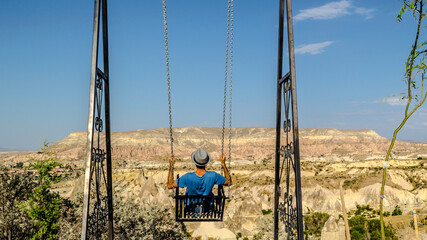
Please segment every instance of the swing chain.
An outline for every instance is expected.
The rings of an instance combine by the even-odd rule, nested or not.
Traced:
[[[172,193],[173,197],[175,195],[174,186],[174,165],[175,161],[174,157],[173,146],[174,139],[173,138],[172,116],[171,97],[170,74],[169,61],[168,42],[167,21],[167,19],[166,0],[162,0],[163,10],[164,35],[165,43],[165,52],[167,76],[168,94],[168,99],[169,121],[169,131],[171,148],[170,153],[170,159],[172,162],[171,170],[172,170]]]
[[[167,78],[168,92],[168,97],[169,117],[169,131],[170,135],[171,151],[171,157],[173,157],[173,145],[174,140],[173,138],[172,123],[172,119],[171,98],[170,75],[169,62],[168,41],[167,22],[166,1],[167,0],[163,0],[163,10],[164,30],[165,47],[166,61]]]
[[[224,154],[224,148],[225,126],[226,110],[227,90],[227,81],[229,74],[228,76],[229,59],[230,57],[230,98],[231,96],[231,77],[232,65],[231,67],[232,61],[232,27],[232,0],[228,0],[227,19],[227,28],[226,45],[225,64],[224,85],[223,111],[222,122],[221,154]],[[231,123],[231,116],[229,116],[230,121]],[[230,100],[230,107],[231,105],[231,98]],[[230,109],[230,114],[231,112],[231,107]],[[231,34],[231,39],[230,37]],[[230,137],[230,132],[229,135]]]
[[[229,15],[228,20],[230,27],[230,72],[229,99],[229,141],[228,145],[229,149],[228,165],[229,171],[230,173],[231,167],[231,146],[232,126],[232,78],[233,48],[233,9],[234,7],[233,0],[229,0],[228,3],[228,11]],[[228,186],[228,195],[230,198],[230,185],[231,179],[229,179]]]
[[[225,121],[226,114],[227,80],[228,76],[230,79],[229,92],[230,101],[229,99],[229,131],[228,152],[229,158],[228,165],[230,168],[231,160],[231,142],[232,112],[232,69],[233,47],[233,0],[228,0],[227,28],[226,56],[225,67],[224,90],[223,116],[222,127],[221,150],[221,154],[224,154]],[[166,65],[167,74],[168,94],[169,120],[169,129],[171,148],[171,159],[175,158],[174,157],[173,148],[173,144],[174,140],[173,137],[172,116],[171,97],[170,74],[169,61],[168,42],[167,23],[167,19],[166,0],[162,0],[163,9],[164,37],[165,43]],[[228,74],[229,60],[230,58],[230,71],[229,76]],[[174,178],[173,167],[172,165],[172,175]],[[230,194],[230,188],[229,190],[229,196]]]

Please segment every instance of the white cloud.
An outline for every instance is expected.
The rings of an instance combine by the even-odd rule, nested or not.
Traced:
[[[380,102],[390,104],[388,105],[395,106],[405,106],[407,103],[407,99],[403,99],[396,97],[387,97],[389,98],[385,98],[380,101]]]
[[[353,14],[354,13],[360,15],[365,16],[366,19],[372,18],[374,10],[373,9],[359,8],[353,6],[351,1],[347,0],[337,1],[328,3],[318,7],[307,9],[300,10],[294,17],[294,21],[300,21],[309,19],[316,20],[321,20],[332,19],[347,15]]]
[[[369,19],[373,17],[373,12],[376,10],[372,9],[360,8],[355,8],[355,13],[356,13],[360,15],[365,16],[365,19]]]
[[[303,45],[295,49],[295,53],[298,54],[305,54],[307,53],[313,55],[319,54],[323,52],[324,52],[324,48],[325,48],[333,43],[332,41],[327,41],[325,42],[310,44]]]

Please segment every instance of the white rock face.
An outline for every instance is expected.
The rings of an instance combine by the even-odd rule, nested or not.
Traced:
[[[336,216],[341,213],[340,193],[338,189],[334,190],[327,189],[318,185],[313,188],[302,188],[303,202],[303,206],[308,207],[314,211],[325,212]],[[406,209],[412,209],[424,205],[424,200],[420,197],[425,190],[420,190],[420,194],[416,195],[407,191],[402,190],[386,186],[385,191],[385,196],[388,201],[384,201],[384,207],[385,211],[392,211],[396,205]],[[375,208],[379,208],[379,198],[381,187],[381,183],[376,183],[355,191],[350,189],[344,191],[345,202],[347,209],[355,209],[357,204],[362,205],[369,205]]]
[[[338,220],[338,239],[343,240],[347,239],[346,238],[345,223],[343,218],[340,218],[339,222]]]
[[[201,237],[201,240],[215,239],[218,240],[234,240],[236,239],[236,235],[234,233],[227,229],[222,227],[222,228],[218,227],[219,224],[211,222],[201,222],[197,228],[196,228],[192,234],[192,237]]]

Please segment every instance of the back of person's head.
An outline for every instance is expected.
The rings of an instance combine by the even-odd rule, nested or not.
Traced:
[[[197,168],[205,168],[205,166],[209,163],[210,159],[210,157],[208,153],[202,148],[199,148],[191,154],[191,158],[194,163],[195,164]]]

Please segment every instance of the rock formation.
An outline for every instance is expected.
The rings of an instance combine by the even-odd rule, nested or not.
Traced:
[[[323,227],[321,233],[321,240],[345,240],[345,224],[343,219],[341,217],[337,224],[335,217],[331,216],[326,222]]]
[[[351,129],[347,130],[331,129],[300,129],[300,145],[302,160],[318,160],[322,161],[339,160],[364,160],[384,158],[389,141],[371,130],[365,129]],[[148,129],[125,132],[112,132],[112,152],[114,158],[136,161],[152,160],[161,157],[168,156],[170,150],[169,129],[165,128],[158,129]],[[259,160],[272,158],[274,153],[275,133],[275,128],[247,127],[232,129],[232,139],[233,159]],[[188,159],[191,152],[198,147],[203,147],[215,157],[219,157],[221,144],[221,128],[195,127],[174,128],[174,151],[177,158]],[[74,132],[65,138],[53,144],[50,149],[59,152],[63,158],[80,159],[84,158],[86,143],[86,132]],[[427,156],[427,144],[403,142],[398,141],[394,149],[394,154],[401,158],[416,158],[420,156]]]

